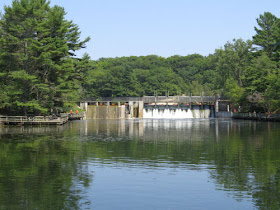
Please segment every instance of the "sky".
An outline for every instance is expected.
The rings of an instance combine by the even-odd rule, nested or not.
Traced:
[[[135,56],[156,55],[164,57],[169,57],[173,55],[179,55],[184,56],[196,53],[206,56],[213,53],[217,49],[223,47],[226,42],[241,38],[244,40],[251,39],[255,34],[254,26],[257,26],[256,19],[265,12],[270,12],[280,18],[280,0],[237,0],[233,1],[217,0],[107,0],[50,0],[52,6],[57,5],[64,7],[65,11],[67,12],[66,19],[71,20],[79,26],[81,31],[81,40],[90,35],[91,41],[87,44],[87,48],[77,52],[77,56],[81,57],[84,53],[88,53],[93,61],[101,58],[129,56]],[[4,9],[4,5],[11,5],[12,0],[0,0],[0,10],[3,15]]]

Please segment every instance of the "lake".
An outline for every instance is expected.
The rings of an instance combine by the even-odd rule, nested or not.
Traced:
[[[73,121],[61,126],[32,127],[22,126],[0,127],[0,209],[178,209],[280,209],[280,123],[219,119],[137,119],[115,120],[89,120]]]

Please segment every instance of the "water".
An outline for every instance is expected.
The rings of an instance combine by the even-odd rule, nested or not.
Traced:
[[[143,111],[143,118],[147,118],[164,119],[180,119],[199,118],[207,118],[214,117],[214,110],[211,110],[209,106],[204,106],[203,109],[200,109],[200,106],[196,105],[198,106],[193,106],[193,109],[186,109],[178,108],[172,109],[168,108],[162,109],[164,108],[145,108]]]
[[[158,118],[156,119],[162,118],[166,119],[173,118],[180,118],[182,119],[193,118],[193,114],[191,110],[189,109],[185,110],[181,109],[144,109],[143,112],[143,118]]]
[[[136,119],[132,120],[92,120],[71,122],[63,126],[53,127],[0,127],[0,209],[258,209],[280,209],[280,193],[280,124],[268,122],[238,121],[219,119]]]

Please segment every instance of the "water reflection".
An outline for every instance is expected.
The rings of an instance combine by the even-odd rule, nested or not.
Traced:
[[[262,208],[279,209],[280,191],[279,179],[280,147],[279,140],[280,128],[278,123],[250,121],[237,121],[221,119],[179,119],[175,120],[155,119],[135,119],[133,120],[92,120],[71,122],[65,125],[56,127],[0,127],[0,209],[27,208],[33,209],[40,208],[77,209],[82,208],[113,208],[105,202],[110,199],[116,208],[133,208],[136,204],[142,208],[153,204],[155,208],[164,208],[172,203],[174,208],[204,208],[206,204],[209,208],[226,207],[249,209],[253,206]],[[196,202],[196,196],[187,198],[183,196],[188,194],[199,196],[200,203]],[[211,206],[212,199],[221,201]],[[145,202],[135,199],[139,197],[144,198]],[[157,203],[153,203],[155,199],[159,199]]]
[[[135,120],[96,120],[86,121],[82,133],[89,136],[94,135],[118,136],[128,138],[138,138],[142,140],[159,140],[163,141],[166,139],[173,139],[174,135],[178,140],[178,138],[183,140],[187,138],[190,140],[194,139],[198,140],[201,139],[197,136],[205,132],[209,133],[215,123],[214,121],[201,119],[203,120],[191,120],[193,119],[185,120],[177,120],[155,119],[146,120],[137,119]],[[168,133],[168,135],[165,134]]]

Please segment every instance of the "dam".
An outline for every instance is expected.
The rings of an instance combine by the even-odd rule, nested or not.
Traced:
[[[221,111],[225,112],[229,112],[230,104],[229,102],[222,101],[221,99],[214,96],[146,96],[142,97],[106,97],[86,100],[80,103],[80,107],[86,110],[86,119],[114,119],[137,118],[207,118],[214,117]]]

